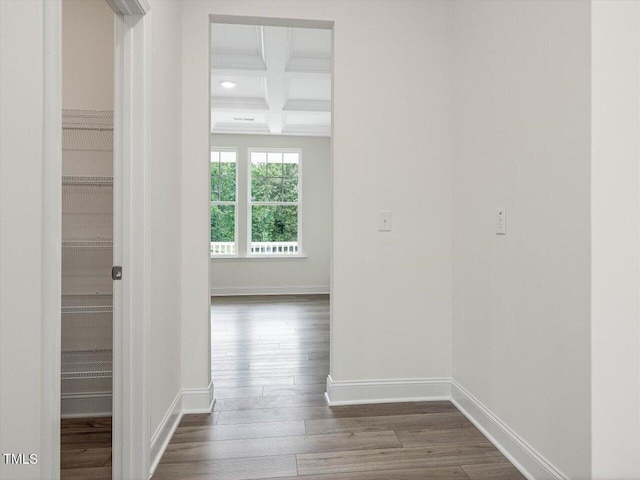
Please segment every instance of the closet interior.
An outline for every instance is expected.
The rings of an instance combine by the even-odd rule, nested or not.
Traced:
[[[64,110],[63,116],[62,239],[62,416],[97,415],[109,415],[111,411],[113,322],[111,266],[113,254],[113,113],[106,111],[92,111]]]
[[[112,278],[114,226],[114,144],[115,16],[106,0],[61,0],[62,80],[61,140],[62,158],[61,187],[61,376],[60,441],[61,479],[66,480],[86,479],[99,480],[112,479],[112,441],[113,343],[113,282]]]

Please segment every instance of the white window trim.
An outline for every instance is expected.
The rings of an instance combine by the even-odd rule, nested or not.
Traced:
[[[270,258],[282,260],[284,258],[307,258],[303,253],[302,230],[303,202],[303,185],[302,164],[303,166],[302,150],[298,148],[261,148],[253,147],[248,149],[247,160],[247,202],[246,206],[247,218],[247,224],[246,257],[241,258],[256,259],[263,259]],[[251,198],[252,173],[251,162],[252,152],[269,153],[296,153],[298,157],[298,202],[253,202]],[[289,255],[279,255],[251,254],[252,220],[252,205],[272,205],[297,206],[297,233],[298,253]]]
[[[241,258],[239,255],[239,226],[238,218],[239,214],[239,179],[239,158],[238,149],[233,147],[217,147],[213,146],[210,148],[209,163],[209,167],[211,163],[211,153],[216,152],[231,152],[235,153],[236,161],[235,201],[212,201],[211,196],[210,167],[209,170],[209,200],[210,204],[209,211],[209,218],[211,214],[211,205],[231,205],[235,206],[234,231],[234,249],[236,253],[232,255],[213,255],[210,248],[210,257],[213,259],[230,259]],[[210,225],[209,230],[210,232],[211,227]]]

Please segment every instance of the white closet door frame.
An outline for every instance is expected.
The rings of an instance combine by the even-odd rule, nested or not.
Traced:
[[[114,349],[113,380],[112,479],[148,479],[150,470],[150,429],[148,413],[148,361],[150,321],[149,255],[150,251],[149,224],[149,190],[150,54],[150,19],[143,14],[149,9],[136,10],[141,2],[120,0],[115,2],[107,1],[116,13],[115,28],[114,157],[114,232],[113,246],[114,264],[123,267],[122,281],[114,281],[113,300]]]
[[[151,9],[147,0],[105,0],[115,13],[114,198],[114,264],[123,266],[123,280],[114,282],[113,439],[113,480],[146,480],[149,476],[150,433],[147,390],[148,368],[147,358],[150,318],[148,210],[149,200],[150,45],[150,19],[144,15]],[[42,234],[51,255],[43,257],[42,300],[42,374],[41,451],[39,457],[42,478],[56,480],[60,478],[60,385],[61,342],[60,290],[61,272],[60,254],[61,222],[61,107],[62,101],[61,76],[61,0],[43,0],[45,47],[43,61],[43,73],[45,81],[43,131],[43,158],[47,159],[42,180],[43,215]]]

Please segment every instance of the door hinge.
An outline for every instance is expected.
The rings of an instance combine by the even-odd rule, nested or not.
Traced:
[[[121,280],[122,278],[122,267],[120,266],[113,266],[112,269],[112,279],[115,280]]]

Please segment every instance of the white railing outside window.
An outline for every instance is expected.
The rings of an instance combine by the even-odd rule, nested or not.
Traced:
[[[299,253],[298,248],[298,242],[251,242],[250,254],[255,255],[295,255]],[[231,256],[236,255],[235,244],[234,242],[211,242],[211,254],[217,256]]]
[[[235,242],[211,242],[211,255],[236,255],[235,246]]]
[[[250,254],[265,255],[293,255],[298,254],[298,242],[251,242],[251,249]]]

